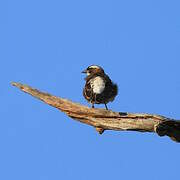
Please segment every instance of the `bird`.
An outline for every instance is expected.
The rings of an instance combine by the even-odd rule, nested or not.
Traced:
[[[104,104],[106,109],[107,110],[108,110],[107,103],[112,102],[118,93],[118,88],[117,84],[113,83],[109,77],[104,71],[104,70],[101,66],[95,65],[90,65],[88,68],[81,72],[84,73],[87,75],[85,79],[86,82],[84,87],[83,90],[83,95],[86,100],[90,103],[92,104],[92,108],[94,108],[94,104]]]

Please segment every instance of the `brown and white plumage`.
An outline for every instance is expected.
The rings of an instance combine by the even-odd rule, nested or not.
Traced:
[[[83,90],[83,95],[87,101],[91,103],[92,104],[92,108],[94,108],[94,104],[105,104],[106,109],[107,109],[107,105],[106,104],[111,101],[113,101],[118,92],[118,88],[116,84],[114,84],[108,76],[100,66],[95,65],[91,65],[84,71],[82,72],[87,74],[87,77],[85,78],[86,82],[85,86]]]

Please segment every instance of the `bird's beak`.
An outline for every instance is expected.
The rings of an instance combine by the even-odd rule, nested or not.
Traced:
[[[87,70],[84,70],[80,73],[87,73]]]

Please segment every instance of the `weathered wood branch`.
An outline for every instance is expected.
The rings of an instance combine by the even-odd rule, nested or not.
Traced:
[[[19,83],[12,83],[12,85],[17,87],[23,91],[31,95],[52,106],[60,110],[65,113],[70,117],[81,122],[95,127],[97,131],[101,134],[106,130],[115,130],[120,131],[124,130],[131,131],[148,132],[152,132],[156,133],[160,136],[169,136],[173,140],[180,143],[180,121],[168,118],[158,115],[147,114],[137,113],[130,113],[114,112],[109,110],[93,108],[90,108],[71,101],[42,92],[36,89],[30,87],[30,86]]]

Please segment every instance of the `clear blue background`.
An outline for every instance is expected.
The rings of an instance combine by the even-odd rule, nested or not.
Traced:
[[[58,0],[10,0],[0,3],[0,63],[0,79],[1,83],[0,94],[1,103],[0,114],[0,179],[5,180],[65,180],[76,179],[81,180],[104,179],[133,179],[160,180],[179,179],[180,144],[173,142],[167,137],[161,138],[154,134],[148,133],[143,134],[134,132],[121,132],[107,131],[102,135],[97,134],[93,128],[72,120],[56,109],[49,106],[11,86],[10,82],[15,81],[27,84],[39,89],[61,97],[67,98],[88,106],[82,95],[82,89],[85,83],[84,76],[80,72],[91,64],[101,65],[109,76],[119,85],[119,94],[114,102],[109,104],[109,108],[115,111],[140,112],[154,113],[177,119],[180,118],[180,12],[180,0],[158,0],[90,0],[68,0],[64,1]],[[105,106],[95,106],[101,109]]]

